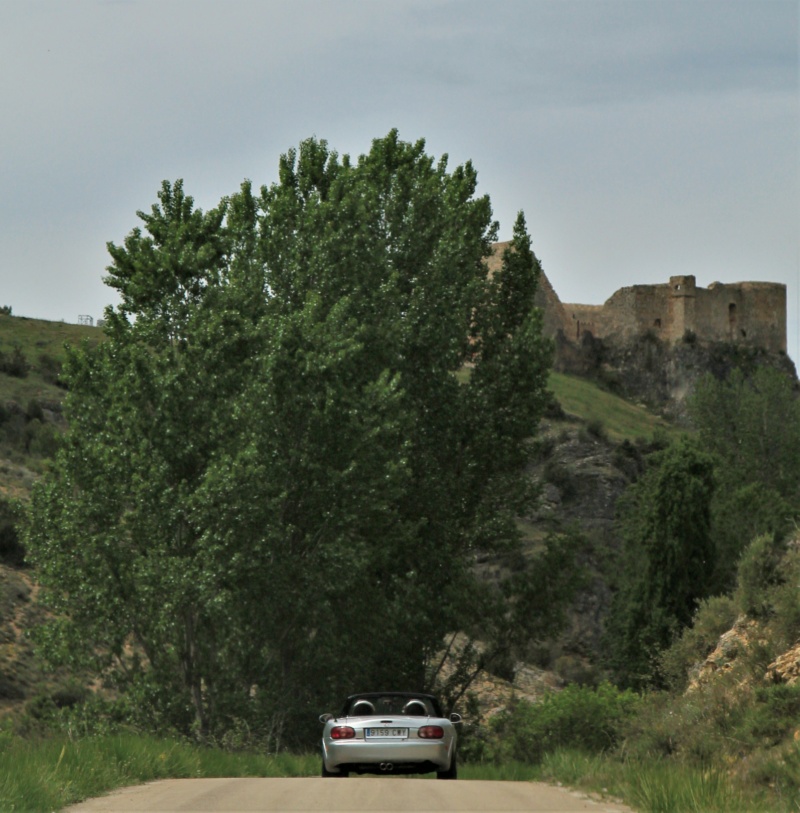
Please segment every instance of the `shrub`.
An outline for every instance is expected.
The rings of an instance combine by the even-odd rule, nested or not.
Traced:
[[[33,456],[43,458],[50,458],[54,457],[60,443],[61,435],[58,429],[52,423],[43,423],[38,420],[33,420],[26,426],[26,439],[25,443],[28,453]]]
[[[613,449],[613,462],[616,468],[624,472],[627,477],[632,480],[636,480],[643,472],[645,468],[644,456],[640,448],[635,445],[628,439],[625,439]]]
[[[800,590],[796,587],[800,582],[800,550],[793,548],[788,551],[783,560],[781,569],[784,577],[783,583],[774,588],[772,592],[772,599],[774,610],[774,617],[770,625],[780,645],[789,646],[800,639]]]
[[[547,390],[546,393],[546,402],[543,414],[543,417],[550,420],[561,420],[565,418],[565,413],[561,404],[556,397],[551,391]]]
[[[24,563],[25,555],[25,549],[20,540],[17,528],[17,509],[12,503],[0,498],[0,561],[13,566],[20,566]]]
[[[607,682],[595,688],[583,687],[573,684],[558,692],[549,692],[538,704],[520,700],[493,720],[493,732],[496,738],[496,758],[540,762],[544,755],[561,748],[571,748],[597,753],[614,748],[620,739],[622,723],[634,712],[639,703],[639,696],[630,691],[621,691]]]
[[[28,421],[32,421],[37,420],[41,422],[45,421],[44,412],[42,406],[38,399],[34,398],[31,398],[28,403],[25,413]]]
[[[13,377],[22,378],[27,377],[30,366],[23,352],[19,346],[15,346],[11,354],[0,353],[0,372],[3,372]]]
[[[551,458],[546,462],[543,472],[543,476],[545,481],[557,487],[561,494],[562,500],[567,500],[576,495],[577,489],[575,480],[571,472],[568,467]]]
[[[39,357],[38,362],[40,373],[44,381],[51,384],[58,384],[62,369],[62,365],[60,361],[46,353],[42,353]]]
[[[675,690],[682,691],[688,682],[691,670],[715,648],[721,635],[731,629],[738,615],[736,604],[730,597],[720,596],[704,600],[697,609],[692,626],[685,629],[680,636],[661,656],[661,668],[669,686]]]
[[[720,759],[724,753],[737,754],[745,745],[737,735],[741,722],[752,702],[751,691],[734,681],[715,680],[690,693],[677,696],[664,692],[648,692],[639,708],[636,717],[624,722],[624,748],[626,757],[643,761],[675,756],[695,765],[704,765]]]
[[[751,738],[765,745],[777,745],[796,728],[800,719],[800,686],[794,685],[780,684],[756,688],[755,701],[743,719],[740,738]]]
[[[600,419],[591,419],[586,425],[586,431],[589,437],[599,440],[607,440],[607,434],[606,429],[603,423]]]
[[[534,460],[543,461],[552,457],[556,447],[556,439],[551,435],[541,435],[533,440],[532,445],[532,453]]]
[[[774,612],[771,593],[773,588],[784,582],[780,565],[786,546],[774,535],[763,535],[756,538],[744,551],[738,565],[738,581],[735,598],[741,612],[758,619],[765,619]]]

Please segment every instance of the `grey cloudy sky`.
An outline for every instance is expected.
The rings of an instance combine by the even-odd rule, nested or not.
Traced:
[[[14,314],[72,322],[82,313],[98,318],[115,293],[103,284],[108,239],[119,243],[138,222],[134,211],[151,207],[162,179],[181,178],[201,208],[211,207],[248,177],[258,185],[276,180],[278,156],[310,135],[325,139],[341,153],[359,154],[395,126],[406,141],[425,137],[430,153],[449,153],[452,166],[471,158],[479,173],[480,191],[489,194],[505,240],[519,208],[525,211],[535,250],[562,301],[599,304],[624,284],[665,282],[673,273],[695,274],[699,285],[753,279],[788,284],[789,353],[799,361],[800,103],[798,99],[798,1],[775,0],[251,0],[0,0],[0,303],[12,306]]]

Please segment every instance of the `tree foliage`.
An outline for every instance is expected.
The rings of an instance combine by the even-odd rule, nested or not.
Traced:
[[[650,457],[646,474],[633,486],[619,507],[624,540],[623,564],[608,626],[609,662],[620,679],[634,686],[662,682],[663,663],[657,656],[690,623],[699,598],[730,593],[738,587],[739,600],[753,604],[754,598],[743,599],[742,573],[759,573],[758,568],[772,566],[765,552],[778,545],[800,511],[800,403],[792,379],[771,368],[758,368],[749,376],[736,369],[724,381],[708,376],[699,382],[687,405],[697,433],[692,443],[685,441]],[[758,597],[763,590],[759,587],[750,593]]]
[[[703,447],[717,458],[717,487],[712,507],[712,529],[719,555],[714,587],[718,591],[731,589],[735,581],[736,564],[746,546],[761,534],[781,534],[800,513],[800,403],[792,380],[784,374],[770,368],[757,368],[750,377],[735,369],[725,381],[709,376],[699,382],[688,404],[691,417]]]
[[[60,618],[47,634],[51,655],[93,665],[137,701],[135,706],[146,718],[203,734],[223,730],[239,719],[275,743],[307,712],[361,686],[430,687],[445,634],[459,629],[479,634],[490,612],[505,612],[497,594],[477,579],[472,564],[475,551],[513,549],[519,538],[513,517],[529,505],[534,493],[524,473],[527,445],[544,406],[550,352],[533,299],[540,270],[521,214],[500,270],[487,279],[485,260],[497,235],[488,198],[476,196],[477,175],[469,163],[448,172],[446,157],[434,162],[421,142],[405,143],[393,131],[354,162],[313,138],[281,157],[278,182],[255,191],[249,181],[208,213],[196,208],[180,182],[163,184],[157,202],[120,246],[111,244],[107,283],[118,291],[121,305],[106,312],[107,342],[72,352],[67,366],[69,431],[49,476],[35,490],[25,539]],[[465,383],[455,375],[469,362],[473,371]]]
[[[684,439],[651,456],[647,471],[629,490],[620,509],[624,549],[623,569],[612,605],[607,634],[610,651],[609,662],[619,680],[626,685],[638,687],[661,681],[656,657],[684,627],[689,625],[698,602],[708,594],[716,559],[711,530],[710,506],[714,490],[714,462],[712,457]]]
[[[730,481],[744,484],[758,482],[783,497],[796,502],[800,496],[800,402],[795,391],[795,383],[785,374],[767,367],[759,367],[749,378],[736,368],[724,381],[707,376],[699,382],[689,402],[690,415],[705,448],[720,457],[723,462],[721,473]]]

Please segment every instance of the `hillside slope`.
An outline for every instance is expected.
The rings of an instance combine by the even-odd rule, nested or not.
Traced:
[[[32,483],[42,472],[55,447],[58,432],[64,427],[61,409],[65,392],[59,376],[66,355],[65,345],[79,346],[82,342],[97,343],[104,336],[99,328],[18,317],[2,313],[0,317],[0,498],[25,498]]]

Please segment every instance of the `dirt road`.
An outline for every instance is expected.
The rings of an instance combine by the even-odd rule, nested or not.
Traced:
[[[183,779],[161,781],[122,790],[106,797],[91,800],[66,809],[70,813],[170,813],[180,811],[226,813],[263,813],[279,811],[316,811],[328,813],[339,811],[414,811],[418,813],[429,811],[462,811],[548,813],[632,813],[629,808],[607,802],[591,800],[582,794],[537,783],[466,780],[444,781],[380,777],[376,778],[323,779],[318,778]]]

